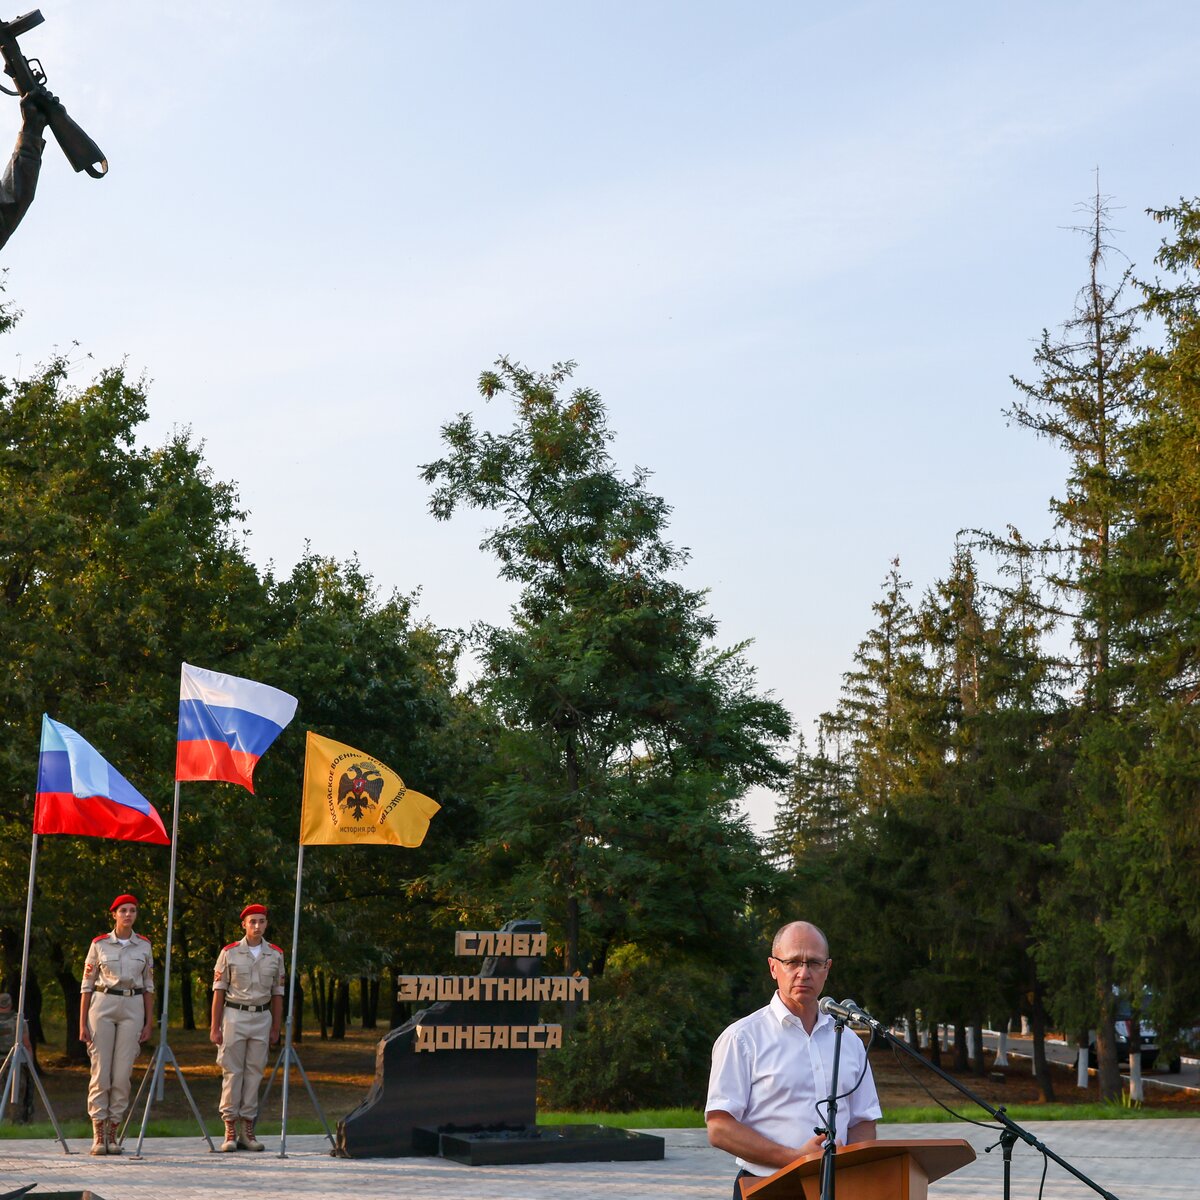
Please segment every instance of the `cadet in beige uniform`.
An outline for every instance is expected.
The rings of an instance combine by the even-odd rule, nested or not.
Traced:
[[[260,1151],[265,1148],[253,1133],[258,1109],[258,1094],[270,1047],[279,1041],[285,987],[284,958],[281,948],[265,941],[268,913],[262,904],[249,904],[239,914],[246,937],[223,948],[217,960],[214,975],[210,1040],[219,1047],[216,1059],[224,1074],[219,1108],[226,1128],[221,1150],[227,1152],[242,1149]]]
[[[93,1155],[121,1154],[117,1128],[128,1107],[131,1071],[140,1046],[152,1036],[154,986],[152,952],[148,939],[132,931],[139,904],[135,897],[125,893],[115,898],[110,908],[115,918],[114,930],[93,940],[85,962],[80,995],[80,1039],[86,1043],[92,1063],[87,1105],[94,1129]]]

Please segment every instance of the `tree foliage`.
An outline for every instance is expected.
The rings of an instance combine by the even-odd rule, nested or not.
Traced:
[[[780,705],[758,693],[742,645],[720,650],[703,594],[684,587],[674,575],[687,556],[664,537],[669,507],[648,489],[646,471],[623,477],[612,462],[606,411],[598,395],[586,388],[567,389],[573,364],[559,364],[543,375],[503,359],[479,380],[484,397],[512,396],[516,421],[502,434],[479,429],[467,414],[443,427],[447,456],[424,467],[434,515],[447,520],[462,506],[496,513],[500,522],[482,543],[521,590],[508,627],[477,625],[473,637],[484,668],[478,696],[507,726],[507,773],[490,787],[479,839],[468,849],[470,876],[452,867],[451,877],[508,881],[507,895],[549,913],[569,970],[600,971],[612,946],[651,940],[703,953],[766,875],[757,847],[733,803],[752,785],[773,785],[786,771],[777,751],[791,724]]]
[[[381,599],[358,563],[340,564],[309,554],[283,579],[260,574],[248,557],[238,529],[245,519],[233,486],[214,480],[190,431],[175,433],[157,448],[138,444],[147,409],[146,388],[117,368],[77,386],[78,365],[57,356],[24,381],[0,381],[0,634],[7,658],[0,676],[0,748],[9,784],[0,790],[1,868],[11,902],[0,908],[0,936],[7,986],[17,985],[41,713],[47,712],[79,730],[171,820],[179,669],[183,660],[273,683],[301,697],[300,716],[258,768],[256,796],[225,784],[187,784],[181,791],[175,958],[183,980],[184,1018],[194,1020],[193,982],[206,979],[216,949],[237,932],[236,914],[251,896],[272,905],[274,938],[286,940],[290,925],[304,724],[363,745],[439,796],[452,819],[467,803],[462,795],[478,755],[458,750],[459,735],[478,724],[454,689],[455,642],[413,618],[411,597]],[[430,938],[415,888],[445,844],[385,860],[373,848],[312,857],[303,959],[348,977],[377,969]],[[167,910],[167,851],[161,848],[96,839],[42,838],[33,944],[35,969],[57,978],[69,1013],[74,1007],[82,958],[89,938],[104,927],[108,898],[131,890],[143,900],[142,931],[160,944]],[[469,820],[446,822],[453,837]],[[68,1050],[81,1052],[68,1032]]]
[[[1156,261],[1167,277],[1139,285],[1130,267],[1111,273],[1106,204],[1098,194],[1087,211],[1088,272],[1072,314],[1057,333],[1043,332],[1035,353],[1036,379],[1014,381],[1021,395],[1010,414],[1016,424],[1059,447],[1067,464],[1064,493],[1050,501],[1055,535],[1033,543],[1015,531],[971,538],[996,567],[985,583],[969,544],[957,547],[948,575],[913,606],[894,563],[834,712],[820,718],[816,754],[801,750],[772,844],[814,917],[853,947],[854,983],[890,1015],[925,1016],[960,1024],[1021,1011],[1034,1023],[1036,1068],[1046,1096],[1050,1086],[1041,1045],[1049,1015],[1071,1034],[1096,1030],[1103,1094],[1120,1090],[1113,1015],[1122,998],[1154,1019],[1166,1044],[1200,1015],[1200,976],[1180,952],[1200,929],[1200,837],[1196,820],[1197,756],[1200,462],[1195,452],[1200,428],[1200,211],[1192,201],[1152,214],[1170,230]],[[1149,351],[1138,343],[1148,321],[1164,333],[1163,345]]]

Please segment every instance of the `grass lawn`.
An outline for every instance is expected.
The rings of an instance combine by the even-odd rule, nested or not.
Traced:
[[[1057,1070],[1054,1084],[1059,1098],[1077,1102],[1041,1105],[1027,1064],[990,1072],[987,1077],[964,1076],[964,1081],[994,1106],[1005,1104],[1014,1121],[1117,1119],[1200,1115],[1200,1096],[1147,1088],[1148,1104],[1140,1108],[1098,1101],[1093,1080],[1089,1095],[1074,1088],[1074,1068]],[[344,1040],[322,1040],[311,1030],[298,1048],[331,1127],[361,1101],[374,1077],[376,1043],[382,1032],[351,1028]],[[50,1045],[39,1047],[42,1079],[66,1137],[90,1140],[91,1129],[86,1117],[87,1067],[68,1061],[61,1054],[62,1024],[49,1026]],[[889,1052],[874,1051],[871,1059],[887,1123],[945,1122],[957,1119],[935,1105]],[[170,1041],[211,1136],[222,1131],[217,1112],[220,1075],[204,1028],[188,1032],[173,1027]],[[538,1124],[601,1124],[634,1129],[703,1128],[703,1113],[697,1108],[672,1108],[619,1113],[539,1112]],[[149,1136],[200,1137],[173,1072],[168,1071],[164,1099],[152,1105]],[[289,1134],[320,1134],[323,1128],[298,1078],[292,1077]],[[23,1126],[0,1121],[0,1138],[53,1138],[53,1129],[37,1104],[38,1123]],[[279,1136],[282,1093],[278,1078],[265,1101],[258,1128],[270,1137]],[[986,1115],[933,1076],[925,1076],[937,1097],[957,1112],[984,1119]],[[150,1060],[149,1048],[142,1049],[132,1083],[136,1091]],[[144,1108],[139,1106],[125,1138],[136,1143]]]
[[[1195,1117],[1195,1111],[1157,1108],[1134,1108],[1117,1103],[1086,1103],[1076,1104],[1015,1105],[1005,1110],[1019,1124],[1037,1121]],[[538,1113],[538,1124],[545,1125],[584,1123],[608,1125],[621,1128],[647,1129],[652,1128],[704,1128],[703,1112],[692,1109],[659,1109],[620,1114],[576,1112]],[[886,1108],[883,1124],[946,1123],[958,1119],[939,1107],[932,1105]],[[979,1120],[990,1120],[989,1114],[964,1102],[958,1111]]]
[[[194,1119],[152,1119],[147,1130],[147,1137],[195,1137],[199,1142],[201,1135]],[[24,1125],[15,1125],[6,1120],[0,1124],[0,1139],[53,1139],[55,1135],[53,1125],[46,1120]],[[73,1119],[59,1122],[63,1133],[68,1140],[92,1140],[92,1126],[90,1121]],[[322,1133],[323,1129],[318,1119],[309,1117],[289,1118],[289,1137],[295,1134]],[[278,1119],[256,1122],[256,1133],[267,1136],[279,1136],[281,1123]],[[206,1128],[210,1136],[219,1141],[223,1134],[223,1123],[218,1119],[206,1119]],[[136,1144],[140,1130],[140,1120],[131,1124],[126,1133],[126,1146],[130,1149]]]
[[[1015,1105],[1005,1111],[1019,1124],[1041,1121],[1179,1118],[1196,1117],[1193,1111],[1154,1108],[1134,1108],[1119,1103]],[[645,1109],[629,1113],[545,1112],[538,1114],[538,1125],[595,1124],[631,1129],[704,1128],[703,1114],[699,1109]],[[883,1124],[947,1123],[957,1119],[937,1106],[889,1108],[885,1110]],[[151,1119],[147,1137],[201,1137],[193,1119]],[[0,1126],[0,1139],[50,1139],[54,1137],[53,1125],[45,1121],[16,1126],[5,1120]],[[289,1119],[289,1135],[323,1133],[322,1125],[316,1118],[304,1115]],[[60,1123],[67,1139],[91,1139],[91,1123],[75,1119]],[[268,1119],[258,1123],[257,1131],[266,1136],[279,1136],[281,1121]],[[224,1129],[219,1120],[206,1120],[209,1136],[219,1137]],[[140,1129],[140,1123],[133,1123],[127,1132],[127,1144],[135,1143]],[[970,1112],[970,1106],[964,1104],[959,1111],[981,1119],[989,1119],[984,1111]]]

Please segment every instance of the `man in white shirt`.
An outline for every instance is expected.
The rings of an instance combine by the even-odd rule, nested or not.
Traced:
[[[830,1091],[835,1043],[834,1019],[817,1009],[831,965],[827,940],[819,928],[800,920],[783,926],[776,934],[767,966],[778,987],[769,1004],[725,1029],[714,1045],[709,1090],[705,1108],[709,1143],[736,1156],[740,1170],[734,1184],[734,1199],[740,1200],[740,1181],[745,1175],[766,1176],[801,1157],[822,1151],[825,1138],[815,1130],[825,1124],[825,1103]],[[839,1095],[837,1145],[875,1140],[875,1122],[883,1115],[861,1039],[851,1034],[842,1037],[838,1082]]]

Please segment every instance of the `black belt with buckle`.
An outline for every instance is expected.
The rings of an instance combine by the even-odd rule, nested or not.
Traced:
[[[268,1011],[270,1007],[269,1003],[260,1005],[256,1005],[230,1001],[226,1000],[224,1007],[246,1012],[255,1013]]]
[[[97,985],[94,990],[101,993],[127,997],[135,996],[144,994],[145,988],[123,989],[119,989]]]

